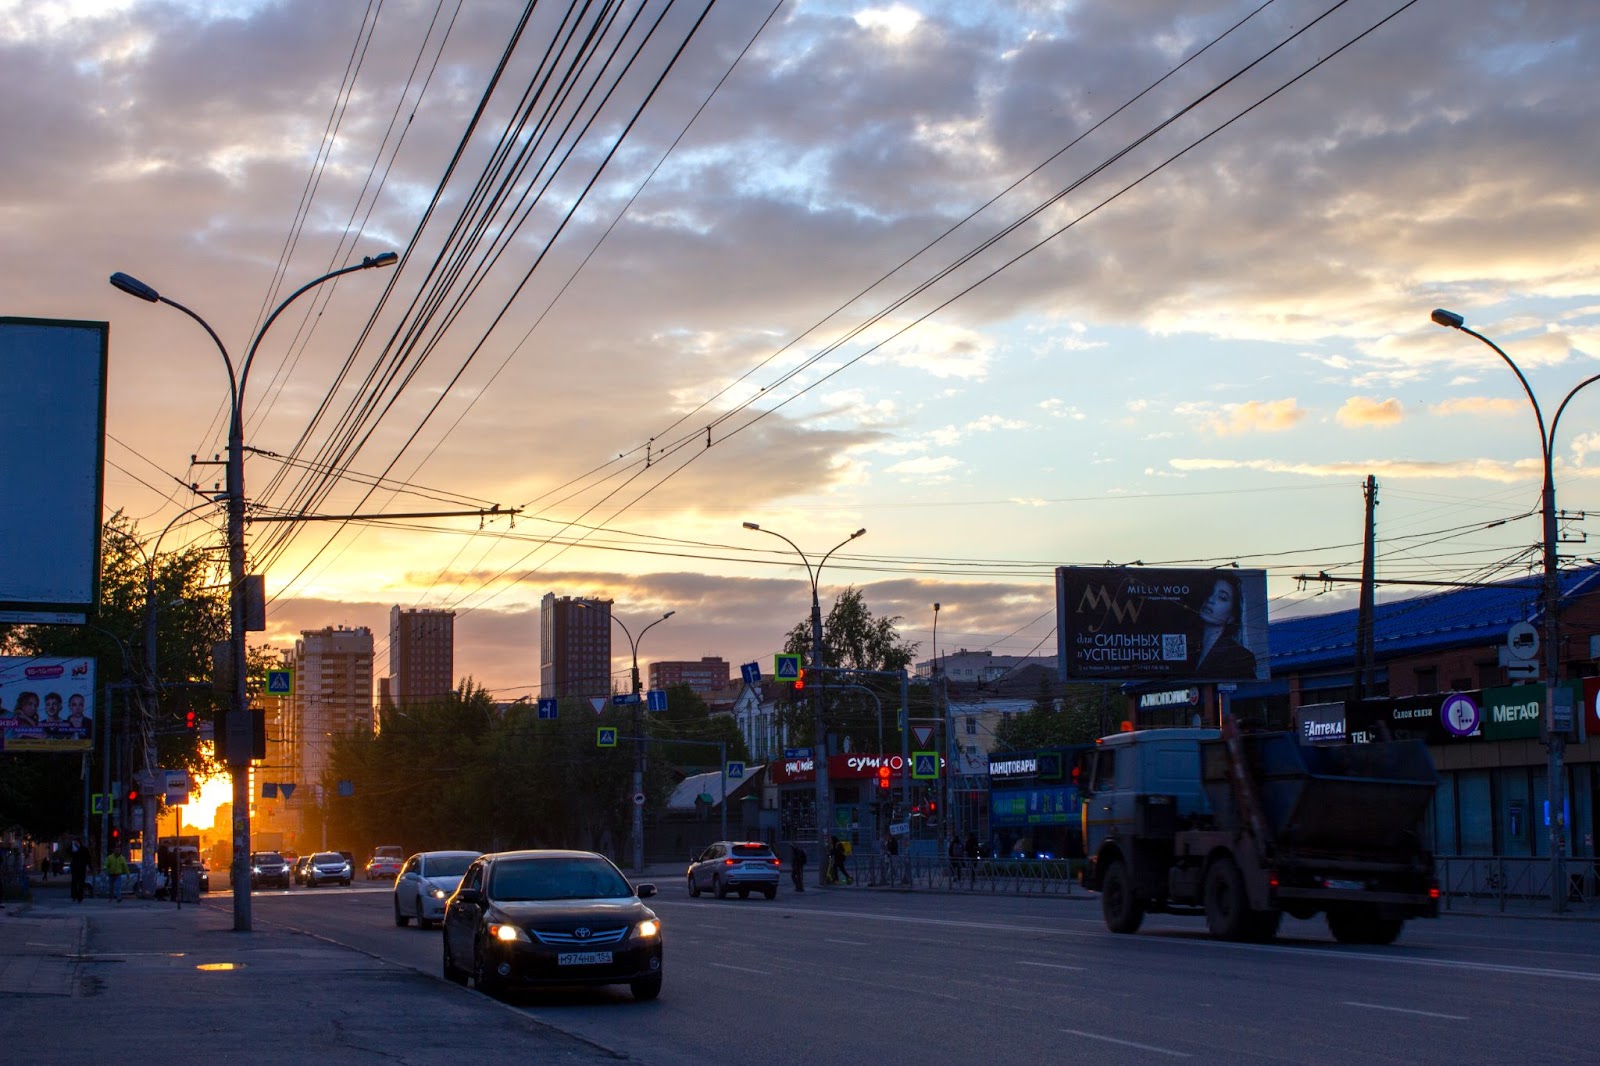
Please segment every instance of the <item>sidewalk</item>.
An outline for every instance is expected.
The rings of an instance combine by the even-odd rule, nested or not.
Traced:
[[[544,1026],[515,1009],[422,973],[317,939],[257,922],[251,933],[234,933],[228,896],[210,896],[199,906],[133,899],[72,902],[65,880],[35,887],[32,902],[8,901],[0,912],[0,1004],[0,1047],[46,1049],[45,1058],[64,1063],[143,1061],[167,1046],[176,1060],[280,1065],[306,1052],[320,1064],[389,1062],[406,1066],[455,1066],[469,1047],[474,1058],[490,1062],[518,1059],[579,1064],[620,1061],[612,1053]]]

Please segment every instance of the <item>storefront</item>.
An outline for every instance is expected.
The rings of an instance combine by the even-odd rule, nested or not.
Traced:
[[[895,820],[913,821],[911,811],[903,808],[902,789],[908,778],[906,760],[899,755],[844,753],[828,757],[828,781],[832,804],[833,822],[821,836],[837,835],[855,847],[865,846],[873,850]],[[816,840],[816,796],[814,759],[807,756],[778,760],[767,765],[767,783],[776,793],[776,806],[780,812],[782,838],[788,840]],[[940,781],[913,782],[912,806],[924,812],[916,822],[936,821]],[[889,767],[888,790],[879,788],[879,766]],[[933,831],[925,825],[913,825],[913,835]],[[930,818],[927,804],[935,804]]]
[[[1093,746],[1084,745],[1029,752],[991,754],[989,765],[990,793],[990,853],[998,858],[1073,859],[1084,856],[1079,811],[1081,800],[1074,773],[1080,754]]]

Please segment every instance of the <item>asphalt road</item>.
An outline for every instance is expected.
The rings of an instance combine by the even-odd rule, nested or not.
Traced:
[[[1348,947],[1333,943],[1321,921],[1285,920],[1279,941],[1271,945],[1226,944],[1207,938],[1202,920],[1155,917],[1134,937],[1106,933],[1093,901],[812,890],[765,899],[692,900],[675,880],[652,903],[665,923],[666,985],[660,1001],[636,1005],[625,988],[517,993],[495,1009],[517,1010],[633,1061],[665,1066],[723,1060],[747,1066],[805,1061],[810,1066],[926,1059],[943,1063],[1055,1063],[1082,1056],[1098,1063],[1195,1061],[1385,1063],[1593,1062],[1600,1056],[1592,1024],[1600,991],[1600,922],[1460,917],[1412,923],[1392,948]],[[439,933],[394,927],[389,891],[359,882],[354,887],[256,894],[256,920],[292,927],[437,976],[440,956]],[[461,993],[440,979],[440,995]]]

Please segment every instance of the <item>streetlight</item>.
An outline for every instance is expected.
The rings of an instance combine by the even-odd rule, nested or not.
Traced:
[[[831,823],[831,806],[828,781],[826,732],[821,695],[814,691],[811,698],[813,711],[813,759],[816,787],[816,822],[819,859],[817,866],[818,885],[826,885],[825,872],[828,864],[821,860],[820,849],[824,846],[823,827]],[[805,554],[793,541],[783,535],[752,522],[742,522],[744,528],[773,535],[787,543],[801,558],[807,568],[812,594],[812,634],[811,667],[818,672],[820,683],[823,664],[822,620],[818,590],[818,582],[822,567],[835,551],[866,533],[866,528],[860,528],[824,554],[814,568]]]
[[[1573,397],[1586,386],[1600,379],[1600,374],[1592,375],[1573,387],[1563,398],[1548,426],[1528,380],[1511,358],[1489,338],[1465,326],[1462,314],[1435,308],[1430,317],[1436,324],[1472,335],[1493,350],[1517,376],[1534,411],[1539,429],[1543,470],[1542,503],[1543,535],[1543,612],[1545,664],[1545,716],[1547,727],[1549,826],[1551,861],[1551,893],[1555,912],[1564,912],[1568,888],[1565,876],[1566,787],[1563,766],[1565,734],[1555,728],[1554,710],[1559,667],[1559,621],[1560,599],[1558,583],[1557,526],[1553,472],[1553,444],[1560,417]]]
[[[629,642],[632,656],[631,681],[634,700],[632,704],[632,727],[635,751],[633,782],[633,797],[644,796],[643,784],[645,765],[643,737],[640,732],[639,701],[642,685],[638,663],[638,644],[650,629],[673,616],[677,612],[669,611],[643,628],[636,639],[616,614],[610,614],[611,620],[621,627]],[[643,874],[643,805],[635,798],[632,803],[631,845],[633,869],[636,874]],[[581,609],[589,609],[589,604],[578,602],[574,605]],[[724,789],[723,803],[725,807],[726,797]]]
[[[230,873],[234,931],[251,930],[251,908],[249,891],[250,803],[249,771],[252,733],[246,680],[245,617],[244,473],[243,402],[249,369],[263,337],[281,313],[300,295],[331,279],[357,271],[394,265],[399,257],[395,252],[387,251],[317,277],[280,302],[257,331],[237,372],[226,348],[214,329],[192,309],[159,294],[156,289],[120,271],[108,278],[113,287],[147,302],[167,304],[189,316],[206,331],[218,348],[228,374],[230,390],[230,417],[227,466],[227,507],[230,578],[229,586],[233,688],[231,706],[226,713],[228,749],[224,754],[233,782],[233,856]]]

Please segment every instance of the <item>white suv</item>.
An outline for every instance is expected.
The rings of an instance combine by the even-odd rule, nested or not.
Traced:
[[[758,890],[769,900],[776,898],[781,870],[781,862],[766,843],[759,842],[719,841],[707,847],[689,866],[687,874],[688,891],[691,896],[698,897],[703,890],[710,890],[719,899],[725,898],[729,891],[735,891],[741,899],[747,898],[752,890]]]

